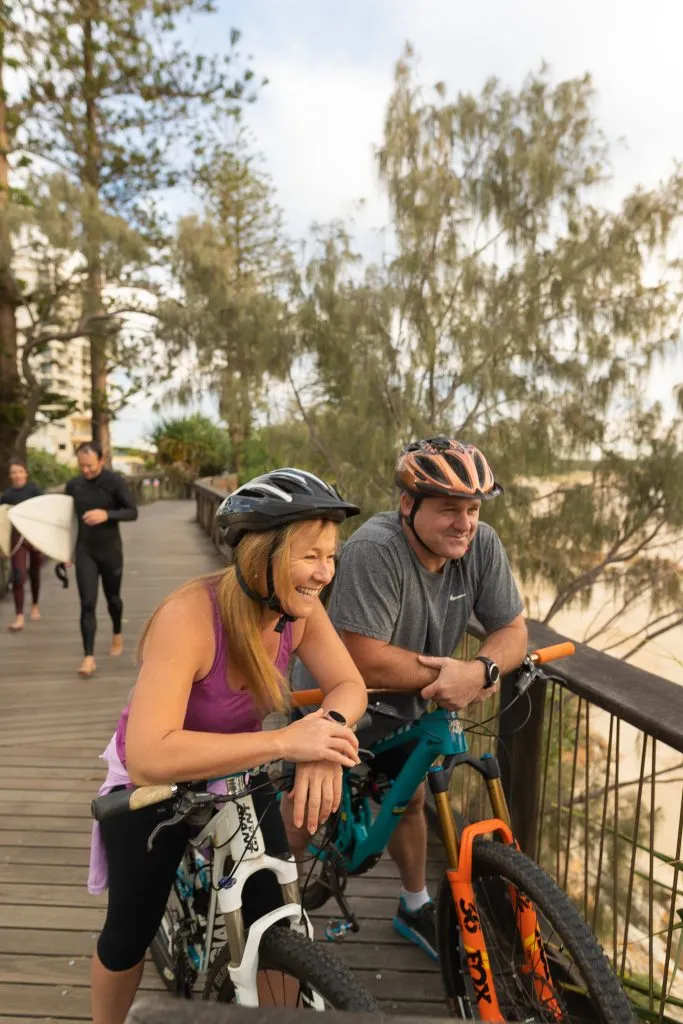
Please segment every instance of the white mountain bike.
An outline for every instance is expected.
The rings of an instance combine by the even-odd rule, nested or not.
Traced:
[[[162,922],[151,947],[151,955],[167,988],[180,996],[248,1006],[282,1006],[321,1011],[330,1008],[360,1012],[378,1011],[377,1002],[339,959],[313,941],[313,929],[300,901],[297,868],[292,855],[275,856],[267,851],[261,825],[265,812],[258,816],[253,795],[267,791],[272,801],[277,799],[270,780],[255,786],[249,773],[241,773],[211,782],[149,786],[120,790],[94,799],[91,812],[97,820],[167,802],[173,814],[159,823],[149,837],[148,850],[161,829],[186,821],[191,835],[177,872]],[[279,884],[283,904],[260,917],[246,930],[242,913],[242,894],[247,878],[264,869],[273,873]]]

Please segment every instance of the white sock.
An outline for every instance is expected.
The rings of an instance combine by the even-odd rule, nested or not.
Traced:
[[[410,892],[401,886],[401,897],[408,911],[414,913],[418,911],[423,906],[431,900],[426,886],[420,892]]]

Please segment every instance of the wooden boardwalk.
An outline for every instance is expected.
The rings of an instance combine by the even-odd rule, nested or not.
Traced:
[[[215,551],[195,522],[193,502],[167,501],[143,507],[137,524],[125,524],[124,631],[128,647],[122,658],[108,658],[110,624],[102,596],[99,601],[98,673],[87,682],[75,674],[81,655],[75,582],[64,591],[48,566],[43,575],[42,621],[28,624],[22,635],[5,632],[13,611],[11,599],[0,601],[0,1024],[50,1020],[81,1021],[89,1019],[89,961],[102,920],[107,897],[90,897],[85,887],[90,835],[89,803],[104,777],[98,756],[106,745],[135,678],[132,648],[146,618],[160,600],[182,581],[217,567]],[[369,874],[350,883],[349,891],[362,924],[361,932],[335,947],[389,1011],[441,1015],[443,1006],[439,974],[428,958],[393,934],[390,923],[399,887],[393,866],[386,858]],[[150,964],[142,988],[156,991],[162,986]],[[321,935],[327,918],[324,912],[316,918],[316,932]],[[436,861],[429,874],[438,877]]]

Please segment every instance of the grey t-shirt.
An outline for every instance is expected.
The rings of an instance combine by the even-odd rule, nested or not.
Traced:
[[[523,611],[523,602],[511,572],[505,551],[495,531],[488,524],[480,523],[467,553],[458,561],[448,561],[440,573],[431,572],[422,565],[406,539],[397,511],[374,515],[356,531],[343,547],[328,609],[331,620],[338,631],[345,630],[377,639],[414,652],[440,656],[451,656],[463,636],[472,612],[488,633],[506,625]],[[412,697],[393,696],[386,699],[404,715],[415,717],[421,705]],[[301,662],[296,662],[292,679],[293,689],[307,689],[317,685]]]

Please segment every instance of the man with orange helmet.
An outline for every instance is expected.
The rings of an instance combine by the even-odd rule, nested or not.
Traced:
[[[418,717],[428,699],[450,709],[461,709],[495,694],[500,676],[518,666],[527,651],[527,634],[522,601],[501,542],[492,527],[478,523],[481,503],[504,493],[480,449],[442,436],[407,444],[398,456],[395,480],[401,492],[399,512],[377,513],[357,530],[343,548],[328,610],[368,687],[407,691],[405,695],[387,695],[386,699],[404,719]],[[434,907],[426,887],[427,836],[423,784],[410,802],[388,848],[398,868],[403,887],[393,925],[398,932],[437,959]],[[456,660],[452,656],[473,613],[486,631],[487,638],[473,661]],[[375,717],[371,735],[361,734],[361,746],[396,727],[397,722],[388,717]],[[301,665],[296,666],[293,685],[299,690],[313,685]]]

